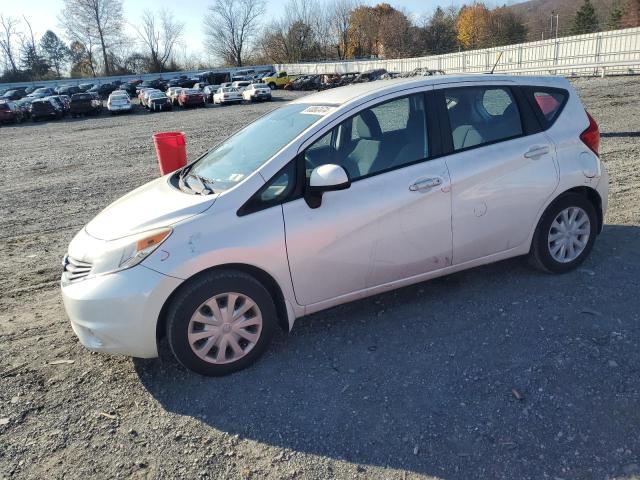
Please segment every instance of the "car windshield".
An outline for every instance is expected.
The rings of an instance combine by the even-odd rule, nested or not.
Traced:
[[[319,115],[303,113],[309,106],[304,104],[291,104],[275,110],[257,120],[227,139],[199,160],[191,169],[191,173],[203,178],[216,191],[228,189],[241,181],[262,165],[271,157],[306,129],[323,117]]]

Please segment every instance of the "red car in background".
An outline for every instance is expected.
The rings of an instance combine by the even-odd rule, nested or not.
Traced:
[[[2,102],[0,105],[0,123],[19,123],[24,120],[24,116],[22,111],[15,103],[11,102]]]
[[[180,93],[178,97],[178,104],[182,107],[194,106],[193,107],[205,106],[205,97],[203,93],[199,90],[193,89],[183,89]]]

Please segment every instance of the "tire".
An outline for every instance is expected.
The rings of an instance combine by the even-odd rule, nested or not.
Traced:
[[[533,237],[531,249],[528,258],[530,265],[544,272],[562,274],[573,270],[583,263],[593,247],[598,229],[598,220],[596,210],[590,201],[585,196],[571,192],[560,196],[546,209],[539,222]],[[564,221],[560,216],[563,212],[567,214],[565,219],[571,219],[575,215],[573,223]],[[565,225],[575,225],[568,232],[564,231]],[[560,237],[553,241],[552,236]]]
[[[263,285],[250,275],[234,270],[224,270],[197,277],[180,290],[172,301],[167,314],[167,337],[171,350],[179,363],[189,370],[205,376],[223,376],[243,369],[251,365],[265,352],[271,341],[277,325],[277,316],[275,306],[270,294]],[[230,295],[238,295],[235,305],[240,301],[240,309],[250,301],[253,306],[234,321],[226,317],[225,299],[234,298]],[[191,318],[196,315],[213,323],[204,325]],[[223,328],[226,332],[221,335],[206,335],[207,331],[221,331]],[[238,320],[243,322],[254,321],[256,325],[241,327]],[[218,305],[219,311],[216,316],[213,309],[205,304]],[[190,330],[192,335],[206,334],[200,339],[189,338]],[[225,352],[221,354],[218,345],[225,341]],[[256,341],[250,342],[243,334],[253,338],[257,333]],[[229,340],[235,343],[235,347],[239,347],[240,351],[233,347]],[[200,348],[200,355],[195,353]]]
[[[276,84],[274,82],[270,82],[268,85],[271,90],[275,90],[276,88]]]

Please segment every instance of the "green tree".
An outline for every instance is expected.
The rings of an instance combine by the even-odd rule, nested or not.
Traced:
[[[509,7],[504,6],[495,9],[490,12],[489,23],[489,31],[488,35],[491,46],[498,46],[516,44],[526,41],[527,30],[520,17],[513,12]]]
[[[38,52],[34,45],[27,43],[22,48],[20,60],[23,70],[26,71],[31,79],[35,80],[44,78],[50,70],[50,66],[47,62]]]
[[[425,28],[424,37],[424,47],[426,53],[435,54],[441,54],[453,52],[457,48],[456,27],[456,23],[457,13],[454,7],[445,11],[441,7],[437,7]]]
[[[592,33],[599,30],[599,24],[595,10],[590,0],[584,0],[583,4],[577,12],[572,25],[571,32],[574,35]]]
[[[62,40],[51,30],[47,30],[40,41],[40,46],[43,56],[56,72],[56,77],[61,78],[61,70],[64,66],[70,57],[70,50]]]

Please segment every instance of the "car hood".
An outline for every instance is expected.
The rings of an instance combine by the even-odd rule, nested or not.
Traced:
[[[136,189],[112,203],[87,224],[86,229],[87,233],[95,238],[105,240],[113,240],[151,229],[169,226],[203,212],[213,205],[218,195],[192,195],[181,191],[170,184],[171,173],[148,183]]]

